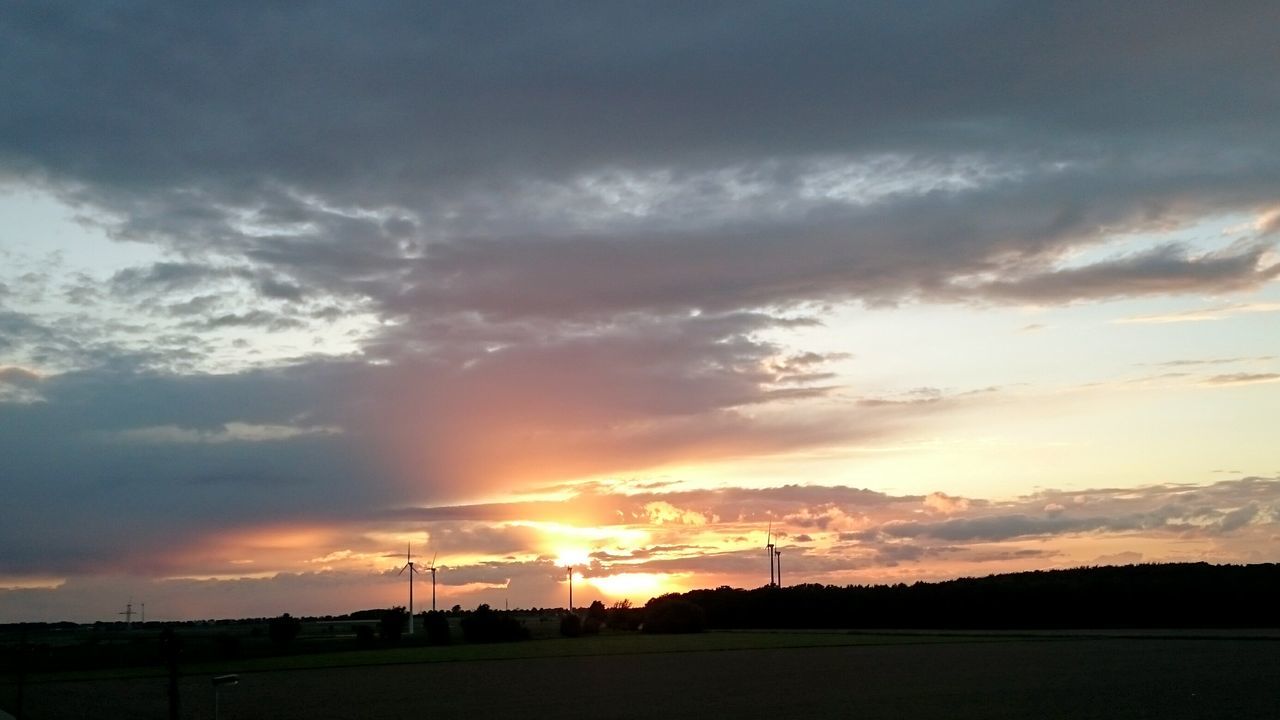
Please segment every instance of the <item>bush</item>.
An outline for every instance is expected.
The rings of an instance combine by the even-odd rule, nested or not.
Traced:
[[[566,613],[560,617],[559,630],[561,636],[568,637],[577,637],[581,635],[583,631],[583,624],[579,617],[573,613]]]
[[[695,633],[704,631],[706,624],[705,612],[700,606],[677,596],[664,596],[651,601],[646,607],[646,617],[642,630],[647,633]]]
[[[423,614],[423,623],[428,644],[435,645],[445,645],[451,642],[449,621],[446,613],[442,611],[434,611]]]
[[[288,647],[301,632],[301,621],[287,613],[282,616],[268,620],[268,635],[272,643],[282,649]]]
[[[481,604],[476,610],[466,614],[461,621],[464,639],[468,642],[501,642],[527,639],[530,635],[528,629],[507,614],[495,612],[486,604]]]
[[[398,643],[403,634],[408,621],[408,614],[403,607],[397,607],[387,610],[383,610],[379,618],[379,634],[384,642],[390,644]]]
[[[629,600],[618,601],[606,611],[606,625],[613,629],[635,631],[643,620],[643,613],[638,609],[632,608]]]

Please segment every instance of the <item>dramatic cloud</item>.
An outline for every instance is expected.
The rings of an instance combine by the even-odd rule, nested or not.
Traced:
[[[249,596],[313,582],[350,588],[387,569],[376,557],[422,529],[458,559],[454,578],[475,590],[522,586],[540,603],[556,591],[559,553],[601,553],[637,567],[624,582],[605,560],[582,565],[602,589],[742,571],[759,563],[755,524],[776,520],[795,572],[840,581],[871,567],[944,574],[965,561],[997,567],[1114,555],[1129,548],[1071,549],[1075,537],[1132,532],[1172,542],[1172,531],[1248,539],[1274,507],[1266,496],[1181,514],[1145,506],[1083,513],[1073,497],[1033,492],[1050,472],[1028,453],[1074,434],[1039,405],[1067,406],[1053,388],[1093,385],[1093,399],[1173,389],[1230,403],[1231,386],[1275,381],[1274,348],[1246,333],[1152,339],[1155,356],[1126,354],[1130,338],[1258,323],[1277,310],[1280,93],[1274,70],[1280,11],[1274,3],[1025,5],[988,0],[895,7],[830,2],[490,7],[396,2],[322,9],[234,1],[190,8],[162,3],[18,3],[0,13],[0,198],[7,221],[0,231],[0,480],[15,514],[0,525],[0,575],[19,585],[95,571],[168,583],[194,561]],[[1205,467],[1275,468],[1254,438],[1258,409],[1240,397],[1238,429],[1222,430]],[[1145,361],[1194,357],[1255,359],[1193,374],[1097,383]],[[1151,485],[1171,464],[1136,475],[1103,447],[1090,474],[1052,481]],[[985,467],[1001,466],[1016,504],[964,491],[994,485]],[[1002,348],[985,347],[984,318],[1000,313]],[[1155,413],[1136,404],[1118,424],[1145,428]],[[566,527],[626,530],[607,541]],[[1113,303],[1099,316],[1065,315],[1098,302]],[[1027,538],[1067,538],[1052,548],[1019,546]],[[912,311],[927,320],[889,328]],[[1132,551],[1167,558],[1168,546]]]
[[[1011,499],[957,498],[936,492],[926,496],[897,496],[858,488],[791,485],[766,489],[728,488],[657,492],[619,484],[584,483],[565,498],[402,510],[394,520],[359,513],[323,530],[302,526],[216,531],[193,556],[187,547],[157,548],[112,575],[97,580],[80,576],[38,589],[0,591],[0,607],[18,607],[39,598],[56,614],[93,588],[116,587],[145,591],[153,608],[199,613],[235,613],[245,598],[283,603],[289,591],[304,585],[312,599],[304,611],[329,613],[337,603],[396,602],[402,589],[394,571],[404,559],[395,542],[410,541],[439,567],[438,590],[445,602],[470,604],[502,597],[527,605],[557,604],[563,600],[564,563],[573,562],[582,576],[581,597],[630,598],[635,602],[691,582],[753,586],[763,583],[765,528],[771,526],[792,582],[844,583],[882,581],[901,576],[940,577],[1036,567],[1067,567],[1084,563],[1176,559],[1214,547],[1226,561],[1275,561],[1274,552],[1259,555],[1233,548],[1232,542],[1273,536],[1280,518],[1280,479],[1247,478],[1210,484],[1042,492]],[[165,567],[170,580],[149,580],[147,571]],[[242,553],[257,552],[256,562],[236,560]]]

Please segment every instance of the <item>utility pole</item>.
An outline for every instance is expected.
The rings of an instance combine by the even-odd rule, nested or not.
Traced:
[[[567,568],[569,588],[569,605],[568,609],[571,613],[573,610],[573,566],[568,566]]]

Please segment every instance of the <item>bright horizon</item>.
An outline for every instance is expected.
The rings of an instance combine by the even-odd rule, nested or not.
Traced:
[[[0,621],[115,620],[128,602],[147,604],[148,620],[333,614],[405,604],[404,547],[422,564],[437,556],[438,606],[564,607],[571,562],[576,606],[721,585],[755,588],[768,582],[765,533],[777,533],[785,583],[895,583],[1102,564],[1280,562],[1280,166],[1276,7],[1101,8],[942,4],[917,8],[729,4],[670,10],[381,6],[310,14],[300,8],[11,8],[0,19],[0,98],[0,531]],[[415,588],[415,611],[430,607],[429,577]]]

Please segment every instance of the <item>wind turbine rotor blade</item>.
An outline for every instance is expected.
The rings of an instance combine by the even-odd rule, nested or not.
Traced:
[[[436,560],[438,557],[438,550],[435,554],[434,552],[431,562],[430,567],[434,570],[436,562]]]

